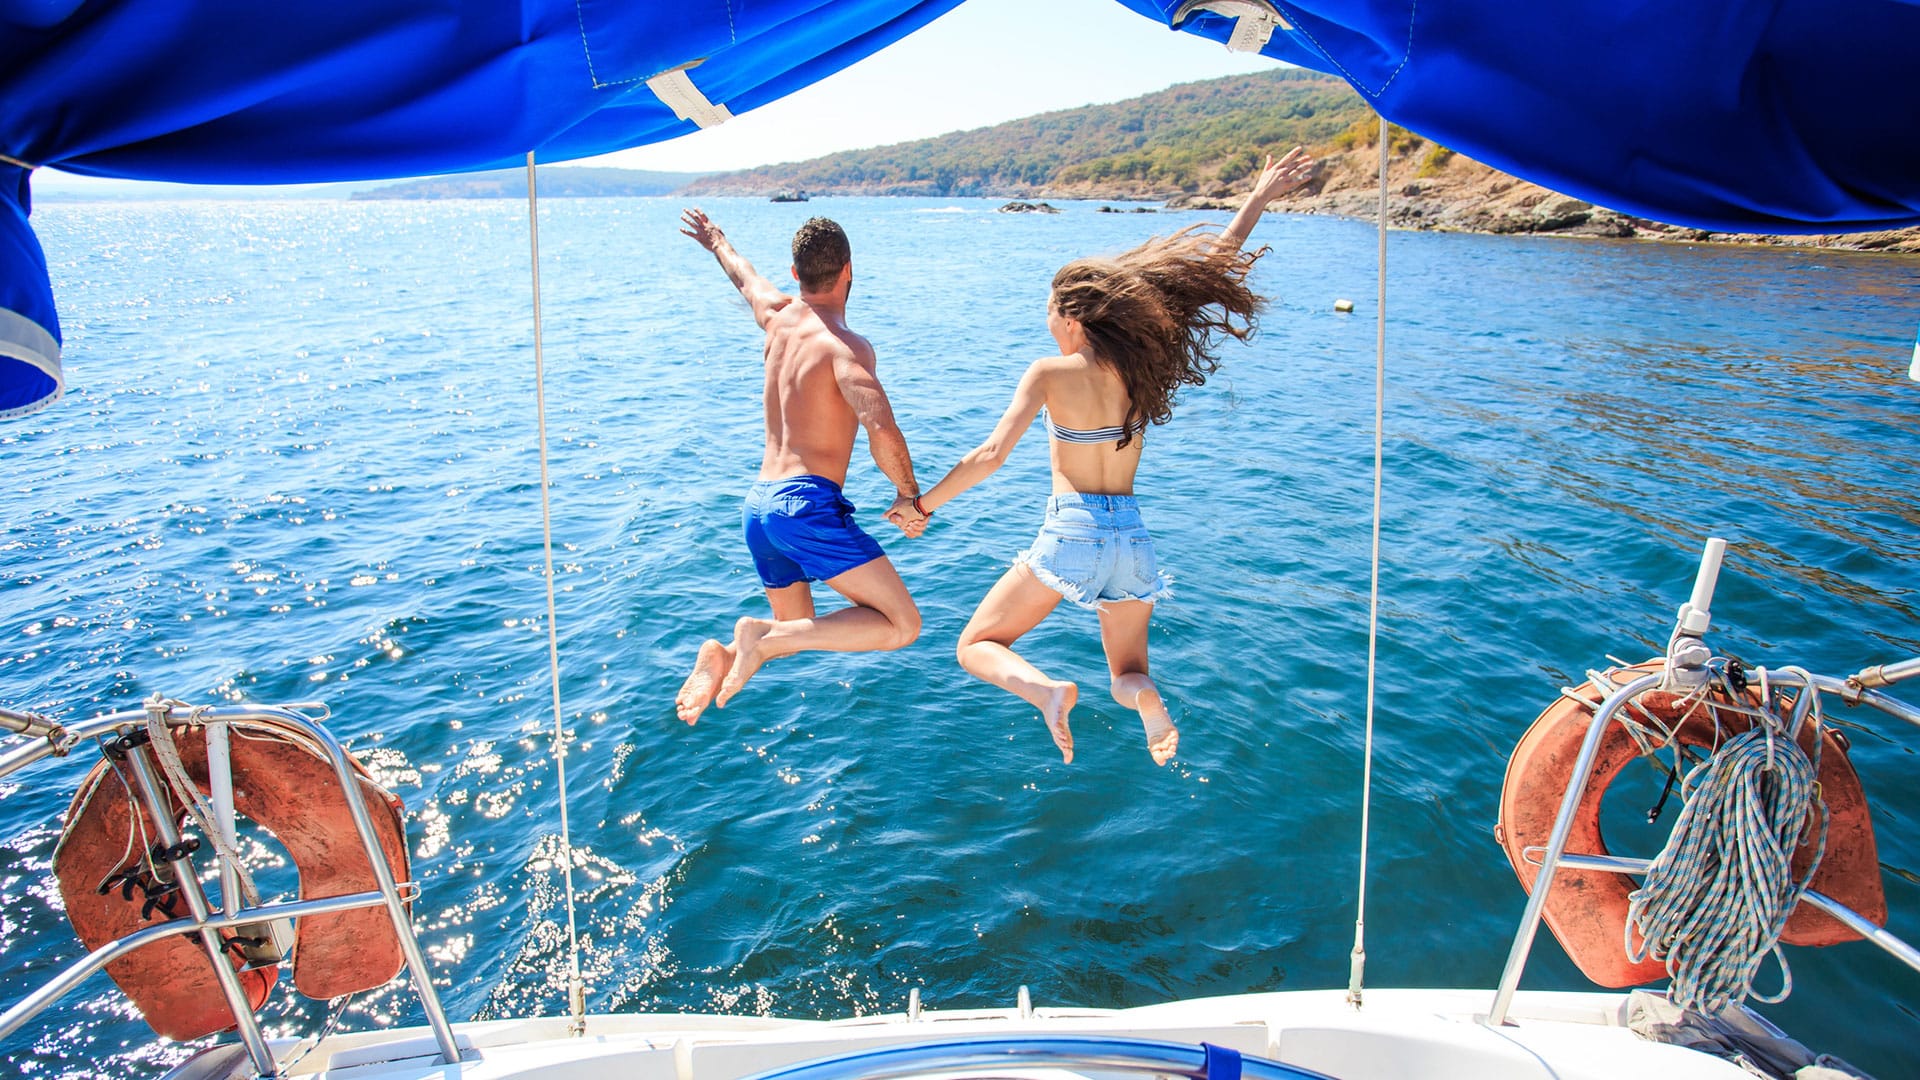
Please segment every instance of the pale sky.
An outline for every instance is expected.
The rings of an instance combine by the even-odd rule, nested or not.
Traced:
[[[609,155],[585,163],[671,171],[730,170],[815,157],[836,151],[877,146],[985,126],[1047,111],[1126,99],[1184,82],[1273,69],[1278,62],[1257,55],[1229,53],[1222,44],[1169,30],[1111,0],[968,0],[919,32],[811,87],[717,126],[662,143]]]
[[[1111,0],[968,0],[910,37],[808,88],[722,124],[662,143],[572,163],[687,172],[728,171],[910,140],[990,125],[1047,111],[1126,99],[1184,82],[1274,69],[1278,62],[1260,56],[1229,53],[1222,44],[1169,30]],[[48,169],[34,176],[34,191],[82,197],[153,190],[187,192],[182,186],[75,176]]]

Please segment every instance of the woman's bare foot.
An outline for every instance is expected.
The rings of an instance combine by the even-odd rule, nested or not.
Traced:
[[[1073,755],[1073,742],[1068,722],[1069,713],[1077,701],[1078,688],[1075,683],[1068,681],[1054,684],[1041,707],[1042,715],[1053,740],[1063,755],[1063,763],[1071,763]]]
[[[732,698],[757,671],[764,660],[759,648],[761,640],[772,627],[772,621],[743,617],[736,622],[734,639],[731,646],[733,656],[730,668],[725,676],[715,700],[717,706],[724,708]]]
[[[1133,704],[1142,717],[1149,752],[1156,765],[1163,766],[1176,754],[1179,738],[1179,732],[1172,722],[1170,714],[1155,687],[1149,685],[1138,692]]]
[[[691,727],[713,699],[734,660],[733,652],[716,640],[708,639],[700,648],[693,669],[676,697],[676,710],[679,717]]]

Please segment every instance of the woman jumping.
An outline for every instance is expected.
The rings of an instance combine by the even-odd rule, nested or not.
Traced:
[[[1053,490],[1039,536],[986,595],[958,640],[958,661],[968,672],[1038,707],[1065,762],[1072,762],[1073,745],[1068,719],[1079,692],[1074,682],[1049,678],[1011,648],[1017,640],[1043,620],[1063,598],[1097,611],[1115,701],[1141,714],[1151,757],[1162,766],[1177,752],[1178,732],[1148,669],[1148,627],[1153,605],[1169,591],[1133,491],[1147,425],[1167,423],[1178,387],[1201,384],[1218,365],[1214,353],[1223,334],[1245,341],[1264,302],[1245,281],[1260,252],[1240,250],[1269,201],[1309,180],[1314,161],[1297,146],[1276,164],[1270,156],[1248,199],[1220,236],[1187,230],[1150,240],[1116,257],[1076,259],[1057,272],[1052,283],[1046,323],[1060,351],[1029,366],[992,434],[919,499],[897,502],[887,516],[912,536],[924,528],[926,516],[996,471],[1044,407],[1049,437]]]

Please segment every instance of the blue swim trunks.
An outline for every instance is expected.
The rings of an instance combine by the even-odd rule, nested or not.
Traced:
[[[845,498],[839,485],[818,475],[802,475],[780,479],[757,481],[746,495],[743,517],[745,538],[761,581],[768,588],[782,588],[804,581],[827,580],[885,555],[883,548],[854,522],[855,507]]]
[[[1158,567],[1154,542],[1145,526],[1135,496],[1070,493],[1050,497],[1045,522],[1032,547],[1017,556],[1016,565],[1026,565],[1039,581],[1078,606],[1096,610],[1108,602],[1136,600],[1154,603],[1171,595],[1171,581]]]

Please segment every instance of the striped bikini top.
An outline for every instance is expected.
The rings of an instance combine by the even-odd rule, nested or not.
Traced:
[[[1078,429],[1062,427],[1055,424],[1049,413],[1045,418],[1045,423],[1050,436],[1063,442],[1082,444],[1095,444],[1118,441],[1126,435],[1126,428],[1122,425],[1089,429]]]

